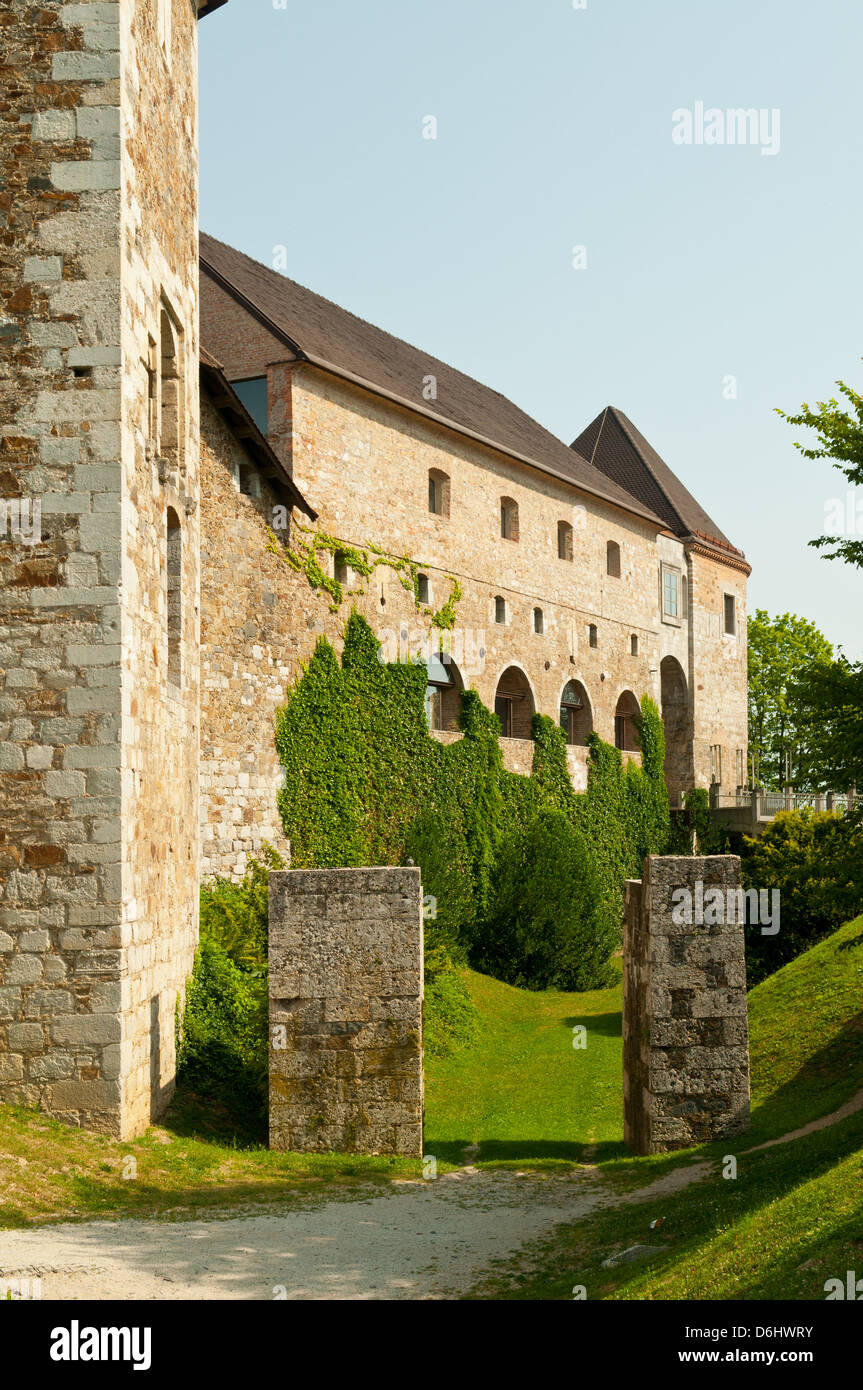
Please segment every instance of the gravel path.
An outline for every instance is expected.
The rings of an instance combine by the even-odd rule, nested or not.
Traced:
[[[706,1175],[709,1164],[684,1165],[648,1187],[620,1196],[589,1167],[564,1178],[466,1168],[432,1181],[395,1183],[383,1193],[280,1212],[181,1222],[131,1220],[70,1224],[0,1232],[0,1280],[40,1278],[42,1299],[216,1299],[428,1299],[458,1297],[493,1263],[556,1226],[618,1201],[630,1202],[673,1191]]]

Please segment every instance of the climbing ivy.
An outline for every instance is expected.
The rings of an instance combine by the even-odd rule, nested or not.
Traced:
[[[564,734],[550,718],[533,717],[534,759],[530,778],[506,772],[502,766],[497,719],[474,691],[463,691],[460,723],[463,739],[445,746],[429,735],[425,710],[426,666],[422,663],[382,663],[377,637],[355,610],[347,621],[342,661],[323,637],[277,720],[276,745],[286,777],[278,799],[284,831],[292,845],[292,863],[296,868],[396,864],[412,859],[423,868],[424,890],[438,899],[442,939],[467,955],[493,915],[504,839],[550,808],[562,811],[576,825],[590,856],[604,907],[620,928],[624,879],[640,875],[643,854],[664,851],[668,837],[668,801],[663,778],[664,734],[656,705],[644,698],[640,723],[643,765],[623,764],[620,751],[590,735],[587,792],[575,793],[570,783]]]
[[[419,594],[420,565],[406,555],[398,557],[390,555],[371,542],[364,548],[355,547],[321,530],[295,520],[292,529],[302,535],[291,544],[281,541],[272,530],[268,531],[268,549],[296,572],[304,575],[311,588],[328,596],[330,612],[337,613],[346,597],[362,596],[366,591],[363,584],[350,588],[327,573],[319,558],[323,553],[336,556],[362,579],[370,579],[379,567],[389,568],[396,574],[402,587],[412,594],[417,611],[430,620],[430,627],[441,630],[450,630],[455,626],[457,605],[463,595],[461,585],[454,576],[448,576],[451,588],[447,601],[438,611],[422,604]]]

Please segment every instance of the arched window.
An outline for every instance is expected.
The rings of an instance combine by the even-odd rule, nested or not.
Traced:
[[[573,529],[570,523],[563,521],[558,521],[557,526],[558,550],[558,558],[565,561],[573,561]]]
[[[597,648],[598,644],[598,630],[596,624],[590,624],[588,630],[588,639],[590,648]]]
[[[159,447],[160,455],[172,468],[181,469],[183,462],[184,427],[184,388],[181,334],[164,304],[160,314],[160,394]]]
[[[519,537],[519,528],[518,505],[513,499],[505,497],[501,499],[500,512],[501,538],[518,541]]]
[[[607,541],[607,574],[612,577],[620,577],[621,571],[621,554],[619,544],[612,540]]]
[[[501,733],[502,737],[526,739],[531,738],[531,722],[535,707],[533,696],[527,677],[518,667],[510,666],[503,674],[498,683],[495,698],[495,711],[501,724]]]
[[[544,631],[544,619],[543,610],[536,606],[533,611],[533,621],[534,633],[541,635]]]
[[[431,588],[428,576],[420,573],[417,577],[417,597],[420,604],[429,605],[431,601]]]
[[[428,473],[428,506],[431,513],[443,517],[450,517],[450,477],[439,469],[430,469]]]
[[[682,667],[675,657],[667,656],[660,661],[661,713],[665,734],[665,776],[667,787],[675,805],[679,803],[680,794],[693,785],[691,722],[687,681]]]
[[[640,705],[631,691],[624,691],[619,698],[615,712],[615,744],[618,749],[625,750],[638,750],[640,746],[637,729],[634,720],[640,713]]]
[[[565,734],[567,745],[587,745],[587,739],[593,727],[593,720],[589,701],[583,685],[577,681],[569,681],[565,687],[561,697],[560,708],[560,724]]]
[[[501,625],[506,623],[507,616],[506,603],[505,599],[501,596],[495,597],[495,623]]]
[[[169,682],[179,688],[182,683],[182,534],[179,518],[175,510],[169,507],[167,511],[167,633],[168,655],[167,673]]]
[[[639,653],[639,640],[637,634],[632,634],[630,640],[630,648],[632,656],[637,656]]]
[[[427,665],[426,711],[430,729],[438,731],[458,731],[463,682],[458,669],[448,653],[438,653],[430,658]]]

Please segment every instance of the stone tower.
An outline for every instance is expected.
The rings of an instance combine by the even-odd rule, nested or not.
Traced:
[[[167,1102],[174,1081],[176,1001],[190,970],[197,934],[199,698],[197,16],[218,5],[179,0],[92,0],[88,3],[14,0],[0,20],[0,497],[41,504],[41,536],[7,526],[0,534],[0,1101],[35,1104],[63,1119],[126,1137],[142,1130]]]

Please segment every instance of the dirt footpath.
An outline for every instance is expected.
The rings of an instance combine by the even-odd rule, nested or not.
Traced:
[[[428,1181],[398,1183],[365,1198],[310,1204],[310,1208],[194,1221],[103,1221],[0,1232],[0,1281],[40,1278],[42,1299],[211,1300],[441,1299],[457,1297],[496,1261],[550,1230],[612,1203],[647,1199],[699,1180],[708,1170],[708,1164],[687,1164],[649,1187],[621,1197],[590,1168],[566,1177],[466,1169]]]

